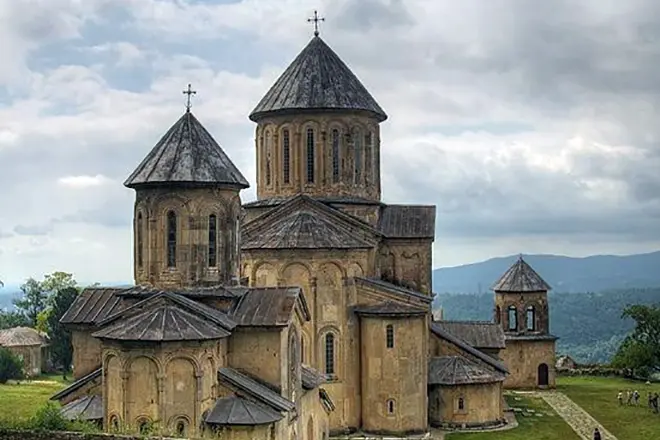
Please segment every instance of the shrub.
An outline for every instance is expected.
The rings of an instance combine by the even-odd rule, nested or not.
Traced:
[[[71,424],[70,421],[63,417],[60,411],[60,406],[54,402],[49,402],[39,409],[33,417],[30,423],[34,429],[46,431],[65,431],[69,429]]]
[[[0,384],[5,384],[7,381],[12,379],[19,380],[23,378],[23,365],[21,360],[8,349],[0,347]]]

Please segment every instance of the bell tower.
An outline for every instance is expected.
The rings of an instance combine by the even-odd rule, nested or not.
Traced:
[[[239,222],[241,210],[240,190],[250,187],[248,182],[211,135],[190,111],[190,96],[196,92],[187,89],[188,101],[185,113],[165,134],[125,182],[125,186],[136,191],[134,214],[134,276],[136,284],[146,284],[161,288],[176,288],[229,283],[239,276]]]
[[[301,193],[317,198],[346,200],[350,202],[379,203],[381,196],[380,156],[380,123],[388,119],[386,114],[351,70],[319,36],[318,23],[324,19],[316,15],[307,21],[314,22],[315,31],[312,39],[277,80],[249,116],[257,125],[255,138],[257,154],[257,195],[259,200],[284,198]]]
[[[495,305],[494,316],[495,322],[501,325],[505,333],[506,347],[502,356],[510,374],[505,380],[504,386],[510,388],[546,388],[555,386],[554,366],[556,337],[549,333],[549,316],[548,293],[551,288],[535,270],[521,256],[517,260],[492,287],[495,294]]]

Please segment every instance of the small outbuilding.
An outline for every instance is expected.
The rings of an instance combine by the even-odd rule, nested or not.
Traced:
[[[47,336],[43,333],[28,327],[16,327],[10,329],[0,330],[0,347],[4,347],[8,349],[22,360],[25,374],[31,376],[39,376],[46,368],[49,357],[49,341]]]
[[[571,370],[577,368],[577,364],[570,356],[566,355],[561,355],[563,356],[559,356],[556,362],[556,370]]]
[[[429,420],[432,426],[443,428],[457,429],[494,427],[505,423],[502,401],[502,383],[505,379],[504,375],[474,361],[462,356],[442,356],[430,359],[428,372],[429,402]]]

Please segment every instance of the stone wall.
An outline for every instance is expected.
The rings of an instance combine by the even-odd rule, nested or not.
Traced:
[[[542,341],[526,340],[508,340],[506,342],[506,349],[501,351],[501,356],[504,363],[509,371],[504,383],[505,388],[538,388],[539,368],[542,364],[547,365],[548,371],[548,388],[555,388],[555,342],[551,340]]]
[[[474,426],[485,426],[500,423],[504,417],[502,405],[502,386],[501,382],[486,384],[470,384],[455,386],[433,386],[429,398],[429,418],[432,426]]]
[[[99,368],[101,364],[101,341],[91,336],[92,328],[87,329],[81,328],[72,331],[73,360],[72,360],[74,368],[73,373],[75,379],[81,378]]]
[[[148,440],[143,436],[129,436],[109,434],[95,434],[71,432],[32,431],[18,430],[11,430],[0,428],[0,439],[7,440],[139,440]],[[162,437],[158,437],[159,440],[167,440]]]

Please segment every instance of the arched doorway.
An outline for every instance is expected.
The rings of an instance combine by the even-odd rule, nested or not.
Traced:
[[[548,386],[549,382],[549,372],[548,365],[544,363],[543,363],[538,366],[538,386],[543,387]]]

